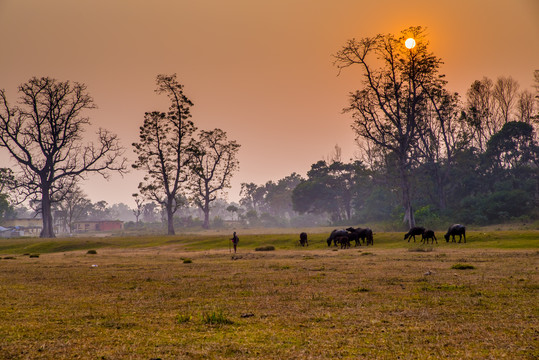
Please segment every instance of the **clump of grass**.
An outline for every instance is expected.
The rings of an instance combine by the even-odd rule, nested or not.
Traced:
[[[408,252],[432,252],[434,249],[432,247],[426,248],[421,247],[417,248],[410,248],[409,247]]]
[[[33,254],[29,255],[29,258],[39,258],[40,255],[38,254]]]
[[[192,316],[187,314],[178,314],[176,318],[177,323],[185,323],[189,322],[192,318]]]
[[[359,255],[363,256],[374,255],[373,253],[369,252],[363,252]]]
[[[275,247],[271,245],[265,245],[267,246],[263,246],[255,248],[255,251],[274,251],[275,249]]]
[[[204,324],[213,325],[226,325],[233,324],[233,321],[227,318],[227,316],[221,311],[223,310],[217,310],[219,311],[206,312],[202,314],[202,321]]]
[[[6,260],[13,260],[16,258],[12,256],[8,256],[3,258]]]
[[[353,293],[354,292],[358,293],[369,292],[369,289],[363,287],[360,287],[353,289]]]
[[[98,253],[97,252],[96,250],[88,250],[87,253],[88,254],[94,255]]]
[[[192,259],[188,258],[182,258],[184,264],[187,264],[192,263]]]
[[[452,265],[451,268],[452,269],[464,270],[469,269],[475,269],[475,266],[468,264],[464,264],[459,263]]]

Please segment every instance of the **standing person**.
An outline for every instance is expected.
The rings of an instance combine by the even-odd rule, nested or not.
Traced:
[[[236,234],[236,231],[235,233],[234,231],[233,236],[230,240],[232,241],[234,249],[235,254],[236,253],[237,247],[238,241],[239,243],[239,238]]]

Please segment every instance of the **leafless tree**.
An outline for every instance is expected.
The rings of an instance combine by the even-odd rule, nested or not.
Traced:
[[[144,181],[139,184],[140,193],[148,199],[157,202],[166,211],[168,235],[175,235],[173,215],[182,204],[182,191],[187,190],[183,187],[189,179],[189,169],[191,161],[191,154],[188,150],[191,144],[192,134],[196,129],[191,119],[190,108],[193,104],[183,92],[184,86],[178,82],[175,75],[158,75],[156,93],[161,94],[166,94],[171,102],[168,114],[156,111],[145,114],[144,123],[140,129],[139,142],[133,144],[134,150],[138,157],[136,162],[132,166],[145,172]]]
[[[402,31],[398,37],[392,34],[365,38],[361,40],[351,39],[335,56],[335,64],[340,70],[353,66],[361,67],[363,75],[363,88],[351,94],[349,107],[344,110],[351,113],[354,120],[353,127],[359,137],[371,142],[377,147],[385,149],[396,158],[396,166],[399,173],[405,217],[411,228],[415,223],[412,208],[412,195],[409,177],[413,159],[413,150],[417,145],[426,106],[430,100],[430,93],[441,88],[445,83],[438,71],[442,61],[429,51],[425,30],[420,27],[411,27]],[[405,39],[413,36],[417,45],[411,49],[405,48]]]
[[[70,233],[73,228],[73,224],[78,220],[82,219],[85,214],[87,214],[92,204],[90,200],[86,196],[80,187],[76,186],[73,190],[67,193],[56,205],[59,211],[63,214],[62,218],[64,227]]]
[[[54,237],[51,205],[60,200],[75,187],[77,181],[89,173],[97,173],[107,178],[110,171],[125,172],[126,159],[122,158],[123,150],[119,143],[117,136],[100,128],[98,132],[98,143],[82,144],[83,129],[90,124],[89,118],[83,115],[85,111],[96,107],[84,84],[58,81],[47,77],[39,78],[35,77],[19,86],[20,106],[10,106],[4,90],[0,90],[0,146],[6,149],[18,165],[19,189],[25,198],[39,201],[43,223],[41,237]]]
[[[140,224],[139,223],[139,218],[141,215],[143,211],[144,200],[141,197],[140,198],[138,193],[135,193],[131,195],[133,196],[136,206],[135,210],[134,208],[133,211],[134,216],[135,214],[136,220],[136,225]]]
[[[239,162],[236,157],[240,147],[235,141],[228,141],[226,133],[220,129],[215,129],[211,131],[201,131],[199,135],[199,140],[194,144],[193,151],[192,175],[190,183],[194,203],[204,212],[204,219],[203,228],[209,228],[209,221],[210,207],[211,203],[217,199],[218,194],[226,188],[230,187],[230,179],[239,166]]]
[[[498,108],[500,109],[502,126],[511,120],[511,116],[516,102],[517,101],[519,85],[518,82],[511,77],[499,77],[495,83],[493,91],[493,95],[497,102]]]

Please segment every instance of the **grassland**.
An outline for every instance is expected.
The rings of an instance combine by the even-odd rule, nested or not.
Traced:
[[[403,242],[401,233],[380,233],[375,235],[375,246],[342,250],[327,247],[324,241],[327,233],[311,234],[309,249],[296,246],[298,234],[283,233],[261,234],[240,232],[239,254],[229,254],[228,235],[216,233],[186,235],[171,237],[124,237],[41,240],[37,239],[1,240],[0,248],[0,359],[205,359],[209,358],[320,359],[346,358],[373,359],[538,359],[539,315],[538,299],[539,231],[522,231],[470,232],[467,244],[445,243],[424,245]],[[253,249],[265,245],[274,245],[277,251],[260,252]],[[87,254],[93,248],[98,254]]]

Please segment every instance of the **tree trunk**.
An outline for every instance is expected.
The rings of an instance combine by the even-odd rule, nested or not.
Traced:
[[[202,209],[204,213],[204,219],[203,228],[205,229],[209,229],[210,227],[209,215],[210,213],[209,203],[206,201],[203,208]]]
[[[410,187],[407,174],[406,175],[406,170],[402,163],[399,170],[401,177],[401,186],[403,197],[403,205],[405,213],[404,217],[404,221],[408,221],[409,225],[409,229],[415,226],[415,220],[411,202]]]
[[[170,235],[175,235],[175,233],[173,221],[172,201],[168,201],[166,205],[167,220],[168,230],[167,234]]]
[[[42,190],[42,197],[41,206],[43,226],[40,236],[42,238],[54,238],[55,236],[53,229],[53,221],[52,216],[50,196],[48,187],[44,187]]]

